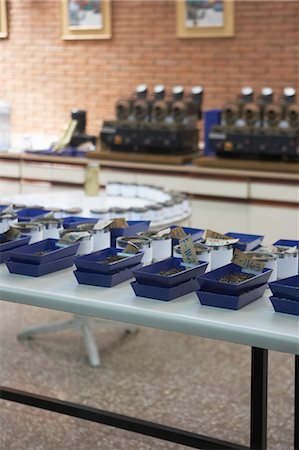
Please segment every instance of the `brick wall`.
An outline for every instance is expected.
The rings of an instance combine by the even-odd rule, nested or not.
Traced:
[[[102,118],[113,118],[115,101],[121,96],[131,92],[138,83],[145,82],[151,86],[161,82],[168,86],[179,84],[187,86],[202,84],[205,88],[205,108],[218,107],[234,96],[242,85],[251,85],[259,90],[265,84],[279,90],[286,85],[294,85],[299,91],[299,1],[285,1],[242,0],[236,1],[236,32],[234,38],[192,39],[176,39],[175,20],[175,0],[113,0],[112,11],[112,39],[93,41],[61,41],[61,15],[60,0],[9,0],[9,39],[0,41],[1,71],[1,96],[11,104],[13,112],[12,119],[14,132],[58,132],[69,117],[69,111],[74,107],[87,108],[89,117],[89,132],[98,133]]]

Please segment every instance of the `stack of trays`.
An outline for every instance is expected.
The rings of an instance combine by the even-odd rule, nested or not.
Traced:
[[[133,277],[133,270],[140,268],[142,266],[141,261],[144,252],[139,252],[133,255],[124,253],[122,249],[108,248],[103,250],[95,252],[79,257],[74,260],[77,269],[74,273],[79,284],[83,284],[106,287],[112,287]],[[118,256],[126,256],[121,259],[116,260]],[[111,262],[107,262],[108,258]]]
[[[26,222],[30,221],[34,219],[36,220],[45,216],[46,214],[51,213],[51,210],[48,210],[40,208],[24,208],[16,212],[18,219],[18,221],[22,222]]]
[[[132,236],[136,235],[141,232],[146,231],[148,230],[150,223],[150,221],[127,221],[128,225],[128,227],[124,228],[112,228],[110,229],[111,233],[111,242],[112,246],[116,246],[116,238],[120,236]]]
[[[73,265],[73,261],[79,246],[79,243],[63,247],[57,246],[58,239],[47,239],[30,245],[26,245],[9,251],[9,258],[6,262],[7,267],[11,273],[37,277],[70,267]]]
[[[201,239],[203,235],[205,230],[204,229],[200,229],[187,227],[181,227],[187,235],[191,235],[193,241],[196,241]],[[173,241],[173,245],[175,245],[179,244],[179,239],[173,238],[172,241]],[[173,225],[169,228],[173,229],[179,227],[178,225]]]
[[[261,245],[264,238],[264,236],[260,235],[247,234],[241,233],[231,232],[225,233],[226,236],[236,239],[240,239],[239,240],[235,245],[234,243],[234,247],[242,251],[252,251],[256,249]]]
[[[270,283],[269,282],[269,286],[273,294],[270,300],[276,312],[279,312],[288,314],[299,315],[299,275],[297,275]]]
[[[197,276],[205,271],[208,264],[207,262],[199,262],[199,264],[195,266],[186,266],[181,258],[171,257],[157,263],[150,265],[138,270],[133,271],[136,281],[131,283],[134,291],[137,296],[160,300],[168,301],[184,295],[194,291],[198,288],[198,284],[196,280]]]
[[[1,239],[1,234],[0,236],[0,263],[2,263],[6,261],[9,257],[10,251],[11,251],[27,244],[28,244],[29,240],[30,240],[30,236],[21,237],[13,240],[8,241],[6,240]]]
[[[242,269],[242,268],[234,264],[229,264],[206,274],[200,275],[197,279],[201,289],[196,292],[202,305],[218,307],[237,310],[254,301],[263,296],[265,290],[267,286],[267,282],[271,274],[272,270],[270,269],[264,269],[263,272],[257,275],[247,274]],[[224,277],[227,279],[235,277],[235,283],[231,282],[219,281]],[[248,279],[241,279],[247,275]]]

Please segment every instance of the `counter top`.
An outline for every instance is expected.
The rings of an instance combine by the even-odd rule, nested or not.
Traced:
[[[104,168],[111,168],[123,170],[130,170],[134,169],[139,171],[154,172],[163,174],[197,177],[195,176],[223,177],[232,178],[230,177],[251,178],[273,180],[283,180],[293,182],[299,182],[299,162],[262,161],[222,159],[211,157],[201,157],[194,160],[192,164],[179,165],[169,164],[160,164],[126,161],[118,161],[98,158],[99,164]],[[7,161],[12,160],[26,162],[35,162],[55,164],[76,165],[85,166],[90,159],[84,158],[57,156],[7,152],[0,152],[0,160]]]

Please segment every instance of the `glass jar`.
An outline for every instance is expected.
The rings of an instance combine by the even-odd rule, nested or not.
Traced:
[[[14,224],[11,226],[15,228],[20,232],[22,237],[25,236],[30,236],[30,239],[29,244],[32,244],[39,241],[43,240],[43,237],[44,227],[41,223],[37,222],[18,222]]]
[[[277,280],[278,268],[278,259],[277,255],[268,252],[268,249],[266,252],[261,246],[261,249],[257,251],[247,252],[245,253],[247,254],[255,256],[259,259],[259,261],[265,262],[265,268],[270,269],[272,269],[272,272],[269,278],[268,282],[276,281]]]
[[[152,240],[150,238],[142,236],[121,236],[116,238],[116,247],[119,248],[124,249],[127,245],[129,241],[135,244],[139,249],[139,250],[144,252],[141,262],[145,265],[151,264],[153,256]]]
[[[198,261],[204,262],[208,262],[208,265],[205,272],[209,272],[211,269],[212,253],[212,249],[199,243],[195,242],[194,241],[194,245]],[[181,245],[177,245],[173,247],[173,256],[176,257],[182,258],[180,246]]]
[[[44,219],[46,220],[41,219],[39,222],[44,226],[43,233],[43,239],[48,239],[50,238],[55,239],[59,239],[60,235],[60,232],[63,228],[63,219],[57,219],[54,218],[49,220]]]
[[[86,196],[97,196],[99,193],[99,164],[96,162],[89,162],[86,167],[85,177],[84,190]]]

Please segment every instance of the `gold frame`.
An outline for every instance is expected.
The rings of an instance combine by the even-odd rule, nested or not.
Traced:
[[[185,23],[186,17],[186,0],[177,0],[176,6],[177,14],[177,37],[182,38],[205,38],[226,37],[230,37],[234,36],[234,0],[224,0],[224,20],[225,24],[221,27],[215,27],[186,27]]]
[[[7,5],[6,0],[0,0],[0,38],[7,38],[8,36],[7,16]]]
[[[101,29],[91,28],[83,28],[70,27],[68,23],[68,0],[62,0],[62,39],[67,40],[80,40],[103,39],[111,39],[111,0],[101,0],[102,6],[103,22],[103,26]]]

